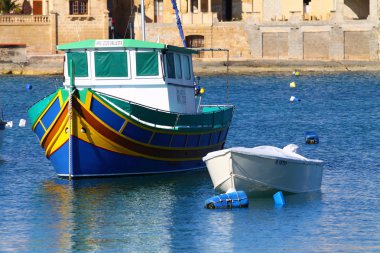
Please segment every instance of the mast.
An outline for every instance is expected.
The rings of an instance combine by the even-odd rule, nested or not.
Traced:
[[[180,35],[183,45],[186,49],[187,45],[186,47],[186,41],[184,35],[181,22],[178,9],[176,2],[176,0],[171,0],[173,9],[175,10],[176,17],[176,21],[177,25]]]
[[[141,19],[142,27],[141,25],[142,31],[142,40],[145,41],[145,13],[144,0],[141,0]]]
[[[68,132],[69,136],[68,157],[68,175],[70,181],[72,179],[73,171],[73,145],[72,141],[73,129],[72,108],[72,98],[73,90],[75,86],[75,65],[73,60],[69,60],[70,71],[71,69],[70,76],[69,99],[68,110]]]

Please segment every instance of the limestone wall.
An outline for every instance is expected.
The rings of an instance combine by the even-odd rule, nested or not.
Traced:
[[[225,48],[230,49],[230,59],[246,59],[252,58],[247,36],[244,30],[244,27],[241,23],[237,22],[235,23],[221,23],[215,26],[201,26],[195,25],[186,27],[184,31],[185,36],[194,35],[200,35],[204,36],[204,48]],[[146,37],[147,40],[175,45],[182,46],[182,42],[176,24],[147,24]],[[226,52],[218,52],[208,53],[206,52],[201,55],[206,58],[226,58]],[[136,31],[137,38],[140,38],[140,31]]]
[[[69,15],[69,1],[54,1],[53,11],[57,13],[57,22],[58,26],[57,33],[58,44],[67,43],[80,40],[91,39],[108,39],[108,14],[107,5],[106,1],[96,0],[98,1],[89,1],[88,11],[88,15]]]
[[[338,25],[309,25],[300,26],[288,25],[261,25],[249,24],[242,22],[235,22],[233,23],[219,23],[213,26],[185,26],[184,29],[185,36],[192,35],[199,35],[204,36],[204,47],[209,48],[226,48],[230,50],[230,59],[249,59],[304,60],[364,60],[369,61],[379,60],[378,49],[379,51],[378,28],[372,26],[365,23]],[[147,39],[180,46],[182,45],[177,28],[175,24],[169,25],[152,24],[147,26]],[[226,53],[218,52],[212,53],[203,53],[201,57],[208,58],[224,58]]]
[[[335,0],[311,0],[308,7],[309,12],[307,14],[311,17],[315,17],[320,20],[325,20],[329,18],[329,16],[330,12],[335,10]]]
[[[89,1],[88,15],[69,15],[69,1],[51,1],[49,7],[51,11],[49,15],[0,15],[0,39],[0,43],[7,43],[11,44],[18,43],[26,44],[26,50],[28,54],[48,54],[56,52],[55,47],[59,44],[88,39],[108,39],[108,14],[106,1],[97,0],[99,1]]]
[[[27,53],[35,53],[39,54],[44,53],[52,53],[52,43],[54,38],[51,35],[53,31],[54,34],[54,27],[52,26],[53,22],[49,16],[41,16],[37,18],[31,16],[17,15],[11,15],[7,16],[3,15],[4,16],[0,16],[0,34],[3,34],[0,37],[0,43],[4,44],[26,44],[26,49]]]
[[[0,42],[0,63],[22,63],[27,62],[26,51],[25,44],[1,44]]]
[[[254,53],[255,59],[287,59],[310,60],[379,60],[378,52],[379,44],[377,37],[378,31],[376,28],[348,26],[342,28],[326,26],[318,27],[303,27],[299,29],[292,29],[288,32],[271,31],[262,27],[261,35],[257,36],[256,40],[262,40],[262,52]],[[260,51],[260,48],[253,48],[253,50]]]
[[[328,60],[329,58],[330,40],[330,32],[325,31],[327,32],[305,32],[304,31],[303,36],[304,42],[303,40],[304,49],[303,54],[304,59],[311,60]]]
[[[289,54],[288,32],[265,32],[263,33],[262,34],[262,40],[263,48],[262,57],[266,59],[287,59]]]
[[[344,54],[345,59],[352,60],[370,60],[370,40],[371,32],[369,31],[348,31],[344,33],[344,37],[345,45],[344,50],[345,56]]]

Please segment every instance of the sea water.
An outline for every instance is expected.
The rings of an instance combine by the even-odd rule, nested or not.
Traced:
[[[225,76],[201,78],[200,83],[207,90],[201,101],[206,104],[219,104],[230,103],[236,106],[232,123],[225,147],[239,146],[252,147],[260,145],[271,145],[282,147],[290,143],[300,145],[300,153],[309,158],[325,160],[321,191],[313,193],[289,195],[285,196],[286,206],[277,208],[271,198],[250,199],[249,208],[225,210],[209,210],[204,208],[204,201],[215,193],[207,170],[176,174],[68,181],[57,177],[32,131],[28,119],[25,128],[17,126],[20,119],[27,119],[27,109],[35,102],[53,92],[62,80],[58,77],[24,77],[0,76],[0,104],[4,109],[4,118],[14,121],[13,128],[0,131],[0,252],[380,252],[380,74],[364,73],[314,74],[296,77],[289,74],[257,76],[229,76],[227,89]],[[315,145],[305,145],[305,131],[314,131],[318,134],[320,143]],[[289,102],[291,95],[300,98],[300,102]],[[298,85],[291,89],[289,84],[294,81]]]

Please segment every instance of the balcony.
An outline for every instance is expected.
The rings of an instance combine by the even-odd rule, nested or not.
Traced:
[[[50,16],[48,15],[0,15],[0,25],[5,24],[46,24],[50,23]]]

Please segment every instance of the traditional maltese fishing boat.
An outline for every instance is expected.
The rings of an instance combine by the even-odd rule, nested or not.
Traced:
[[[192,58],[193,50],[164,44],[128,39],[120,40],[89,40],[60,45],[56,49],[65,51],[64,74],[63,87],[59,88],[52,94],[35,103],[28,111],[33,129],[45,151],[46,156],[52,163],[58,175],[64,177],[108,176],[173,172],[197,169],[205,167],[202,159],[207,153],[222,149],[226,140],[234,109],[232,105],[201,105],[200,93],[193,73]]]

